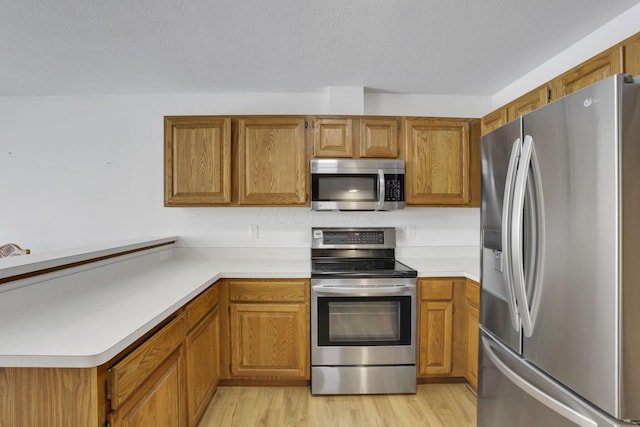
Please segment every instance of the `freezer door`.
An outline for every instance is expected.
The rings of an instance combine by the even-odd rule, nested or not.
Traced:
[[[588,427],[600,427],[628,425],[605,414],[578,397],[512,352],[481,329],[480,340],[480,374],[485,380],[479,385],[478,396],[477,427],[573,427],[577,426]]]
[[[537,158],[541,181],[543,233],[541,284],[537,318],[529,331],[525,330],[522,355],[528,360],[586,399],[615,417],[622,418],[619,405],[619,340],[618,336],[619,300],[619,226],[620,206],[618,184],[618,119],[619,79],[613,78],[598,83],[533,112],[523,118],[523,135],[531,137]],[[528,246],[526,229],[523,244],[525,251]],[[521,310],[532,310],[519,300]],[[534,292],[527,288],[527,294],[533,301]]]
[[[484,136],[481,141],[482,165],[482,183],[481,238],[482,242],[481,261],[481,290],[480,323],[516,352],[521,352],[521,329],[512,289],[509,282],[510,271],[509,252],[508,247],[503,247],[508,231],[510,209],[508,209],[514,183],[519,151],[521,144],[521,120],[516,120]]]

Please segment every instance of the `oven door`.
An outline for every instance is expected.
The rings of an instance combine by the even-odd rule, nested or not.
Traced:
[[[416,323],[416,290],[415,279],[379,278],[367,279],[312,279],[311,298],[311,363],[315,366],[376,365],[392,365],[415,364],[416,356],[415,335]]]

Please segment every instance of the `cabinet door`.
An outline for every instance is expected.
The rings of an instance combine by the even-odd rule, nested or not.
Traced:
[[[182,388],[183,378],[183,367],[182,346],[176,351],[162,363],[159,367],[124,403],[118,410],[109,414],[108,418],[111,427],[132,427],[137,426],[172,427],[186,426],[186,421]]]
[[[306,163],[305,146],[304,118],[294,117],[281,117],[277,118],[243,118],[238,121],[239,154],[239,203],[245,205],[307,205],[307,183],[308,167]]]
[[[406,144],[406,181],[405,196],[407,205],[464,205],[469,203],[469,124],[466,120],[444,119],[414,119],[407,119]]]
[[[186,321],[184,315],[180,314],[125,357],[109,369],[108,373],[111,377],[109,393],[111,402],[111,409],[118,410],[126,402],[131,400],[131,395],[137,393],[144,383],[148,383],[148,379],[158,368],[177,348],[181,347],[186,335]]]
[[[624,53],[624,72],[630,74],[634,76],[640,75],[640,32],[634,36],[628,39],[623,43]]]
[[[467,360],[467,366],[466,375],[467,379],[474,389],[477,389],[478,375],[478,351],[479,339],[478,335],[479,331],[479,308],[469,305],[467,308],[467,329],[468,333],[467,342],[468,347]]]
[[[165,206],[208,205],[231,203],[231,126],[229,118],[213,117],[165,117]]]
[[[420,302],[419,307],[419,336],[418,375],[422,376],[435,375],[449,375],[452,371],[453,323],[454,282],[450,279],[427,279],[419,281]]]
[[[466,377],[470,384],[476,389],[478,380],[479,321],[479,311],[480,289],[478,283],[466,280],[466,318],[467,340],[467,350]]]
[[[312,121],[313,135],[313,151],[314,157],[352,157],[353,151],[353,120],[349,118],[314,118]]]
[[[363,158],[395,158],[399,156],[398,147],[399,120],[395,118],[378,118],[368,117],[360,120],[359,156]]]
[[[488,114],[481,119],[481,134],[484,135],[502,126],[507,123],[508,112],[506,108],[503,107]]]
[[[574,92],[613,75],[622,72],[622,47],[618,46],[607,50],[563,74],[556,78],[552,82],[554,100]]]
[[[430,301],[420,303],[420,328],[421,332],[420,351],[420,358],[419,375],[446,374],[450,374],[452,368],[453,316],[453,305],[452,301]]]
[[[550,90],[548,85],[544,85],[532,91],[531,91],[508,104],[507,109],[507,118],[509,122],[544,105],[546,105],[550,96]]]
[[[302,379],[306,378],[306,369],[308,354],[309,342],[307,333],[309,320],[305,304],[230,304],[231,330],[232,376],[239,377],[254,377],[293,378]]]
[[[219,353],[220,349],[219,336],[219,311],[217,306],[188,334],[186,341],[187,400],[188,404],[189,426],[195,426],[205,410],[220,378],[220,364]]]

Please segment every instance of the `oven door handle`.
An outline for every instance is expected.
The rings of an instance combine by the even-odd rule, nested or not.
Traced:
[[[345,287],[323,286],[313,286],[314,292],[319,295],[329,295],[352,296],[368,296],[372,295],[381,296],[405,295],[409,291],[415,291],[416,287],[413,285],[404,285],[402,286],[372,287],[364,288],[366,287]]]

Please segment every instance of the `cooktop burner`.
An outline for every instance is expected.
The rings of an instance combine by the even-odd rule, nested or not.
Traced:
[[[417,277],[417,271],[395,259],[395,228],[312,228],[311,260],[311,276],[317,278],[337,277],[341,278],[356,277],[374,277],[387,278],[392,277],[413,278]]]
[[[336,262],[319,260],[312,260],[312,266],[311,273],[312,277],[320,277],[337,276],[342,277],[355,276],[359,277],[365,275],[369,277],[417,277],[417,271],[396,260],[379,260],[357,259],[359,260],[340,261]]]

